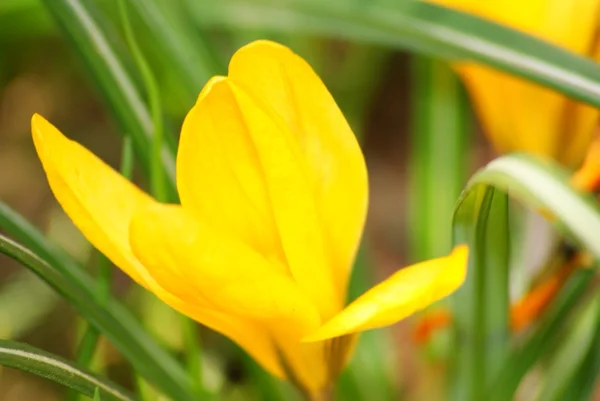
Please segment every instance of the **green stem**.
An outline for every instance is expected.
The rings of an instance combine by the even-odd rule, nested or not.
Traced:
[[[123,177],[131,181],[133,176],[134,158],[134,152],[133,141],[130,136],[125,136],[123,140],[123,145],[120,164],[120,172]]]
[[[185,348],[187,357],[186,360],[186,366],[193,383],[194,389],[198,395],[203,394],[202,377],[202,359],[201,361],[202,349],[200,339],[198,335],[197,326],[196,322],[182,315],[182,324]]]
[[[467,103],[458,79],[448,66],[441,62],[419,56],[413,56],[412,71],[414,90],[412,109],[411,168],[412,172],[411,183],[411,216],[415,217],[411,224],[411,229],[416,233],[412,237],[412,259],[419,260],[441,256],[449,252],[451,241],[451,231],[450,224],[455,202],[467,178],[466,165]]]
[[[159,202],[167,202],[176,196],[167,192],[166,178],[162,160],[163,142],[163,130],[162,109],[157,81],[142,52],[137,42],[131,25],[126,6],[124,1],[120,0],[119,3],[125,36],[145,85],[150,105],[153,123],[153,134],[150,169],[150,185],[152,194]],[[183,315],[184,338],[187,358],[188,373],[198,396],[200,400],[204,395],[202,384],[201,357],[201,349],[196,330],[196,323]]]
[[[159,201],[166,201],[168,196],[165,178],[165,168],[162,161],[163,131],[163,123],[162,110],[158,86],[156,79],[136,40],[131,24],[126,5],[124,1],[120,0],[119,5],[125,37],[142,78],[146,89],[152,118],[153,128],[153,134],[151,147],[150,168],[150,181],[152,192]]]

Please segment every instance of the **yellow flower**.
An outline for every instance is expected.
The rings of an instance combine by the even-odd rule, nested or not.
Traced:
[[[34,142],[52,190],[61,206],[90,242],[139,284],[182,313],[234,340],[274,375],[291,380],[310,395],[316,395],[328,385],[348,360],[357,332],[390,324],[453,292],[466,278],[467,246],[458,246],[449,256],[404,268],[344,309],[349,274],[362,233],[367,206],[367,175],[359,144],[332,97],[308,64],[285,47],[268,41],[257,41],[238,50],[230,61],[228,76],[211,78],[183,123],[177,159],[177,188],[182,205],[158,203],[81,146],[68,139],[38,114],[31,119]]]
[[[471,96],[486,133],[499,152],[524,151],[551,157],[567,166],[576,167],[582,160],[593,135],[599,114],[594,108],[571,100],[553,91],[486,67],[469,63],[457,66]],[[430,0],[434,2],[469,12],[530,34],[575,53],[598,60],[600,56],[600,48],[597,40],[600,0]]]

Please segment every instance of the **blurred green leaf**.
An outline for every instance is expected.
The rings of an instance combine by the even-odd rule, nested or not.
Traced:
[[[481,246],[484,252],[476,252],[476,257],[481,257],[475,262],[484,266],[485,272],[482,311],[485,333],[491,333],[494,335],[485,338],[484,345],[485,361],[484,359],[485,386],[489,385],[489,377],[495,377],[509,350],[510,331],[509,268],[510,256],[509,199],[507,193],[500,191],[488,191],[488,202],[485,218],[480,219],[478,227]]]
[[[254,29],[258,28],[299,33],[308,33],[376,43],[454,61],[476,61],[514,74],[552,88],[595,106],[600,106],[600,69],[594,61],[573,54],[536,38],[471,15],[421,1],[409,0],[390,2],[295,0],[228,0],[216,2],[201,2],[186,0],[197,22],[203,26]]]
[[[125,60],[123,55],[118,52],[114,32],[114,28],[110,27],[109,21],[87,0],[41,0],[61,28],[65,36],[71,41],[73,48],[83,60],[87,69],[96,82],[98,87],[117,120],[120,124],[123,132],[131,136],[141,164],[146,172],[150,172],[151,146],[151,141],[153,130],[152,119],[147,105],[141,97],[135,81],[126,67],[130,64],[131,60]],[[162,156],[164,166],[171,190],[175,191],[175,168],[174,164],[175,138],[172,134],[171,139],[168,146],[163,149]]]
[[[577,314],[569,325],[563,325],[565,333],[558,347],[551,351],[549,356],[551,360],[545,362],[543,367],[544,371],[543,383],[537,397],[538,401],[559,401],[563,400],[571,383],[579,382],[578,374],[580,368],[589,354],[595,351],[589,347],[595,346],[594,341],[595,333],[598,322],[597,317],[600,306],[600,296],[594,294]],[[568,397],[573,401],[572,395]]]
[[[71,388],[85,395],[96,398],[102,396],[105,401],[132,401],[136,400],[123,389],[103,378],[97,376],[59,357],[30,346],[17,342],[0,339],[0,365],[22,370],[48,379]]]
[[[418,261],[445,255],[451,250],[451,219],[455,202],[467,180],[467,166],[466,162],[468,126],[467,122],[468,108],[465,95],[457,76],[442,62],[414,55],[411,61],[411,110],[412,114],[411,127],[410,178],[411,182],[410,217],[412,260]]]
[[[464,287],[454,296],[455,321],[458,328],[458,348],[455,352],[455,366],[452,373],[455,377],[451,380],[453,397],[457,400],[466,399],[474,400],[480,399],[507,355],[509,335],[509,298],[508,294],[509,256],[508,201],[507,195],[491,187],[477,187],[456,212],[454,221],[455,243],[468,243],[470,248],[468,277]]]
[[[32,332],[47,316],[57,304],[60,299],[55,292],[38,279],[35,275],[28,271],[19,271],[5,279],[0,286],[0,338],[8,339],[15,338],[19,338]],[[29,302],[33,293],[35,295],[36,303]]]
[[[496,344],[505,344],[506,327],[485,326],[494,305],[490,303],[488,287],[484,287],[485,281],[494,277],[488,270],[496,265],[496,271],[504,262],[501,256],[497,260],[480,257],[490,243],[480,239],[491,235],[478,232],[478,226],[494,215],[490,209],[490,196],[495,196],[496,191],[502,191],[534,210],[542,210],[546,214],[553,216],[553,221],[565,238],[591,253],[596,260],[600,260],[600,214],[597,203],[591,194],[577,192],[570,187],[568,172],[549,161],[542,161],[526,155],[509,155],[498,158],[479,171],[470,181],[457,205],[453,225],[456,244],[467,242],[471,247],[467,282],[455,297],[456,307],[457,354],[463,368],[458,371],[457,381],[467,383],[466,394],[460,394],[457,398],[476,400],[484,394],[494,394],[494,400],[510,400],[522,377],[542,353],[555,341],[560,323],[578,301],[582,290],[590,279],[589,274],[578,273],[573,285],[561,292],[561,301],[554,304],[545,321],[526,342],[512,353],[499,368],[499,376],[486,379],[483,383],[494,383],[492,388],[481,388],[483,384],[475,382],[485,373],[486,361],[494,351]],[[500,249],[508,245],[506,218],[500,214],[494,225],[496,244]],[[499,315],[507,317],[503,310]]]
[[[0,3],[0,43],[7,42],[18,44],[25,39],[35,38],[55,32],[54,25],[37,0],[2,0]]]
[[[553,302],[537,327],[524,344],[513,351],[506,359],[505,363],[500,367],[498,376],[487,390],[490,395],[489,399],[493,401],[509,401],[514,399],[514,394],[524,376],[533,365],[558,345],[558,341],[564,333],[565,329],[572,321],[570,315],[574,309],[578,307],[589,284],[595,273],[588,269],[580,269],[573,274]]]
[[[101,307],[95,296],[95,284],[83,268],[62,252],[46,241],[44,237],[19,215],[0,202],[0,226],[24,243],[31,251],[0,235],[0,252],[7,253],[30,269],[62,295],[80,312],[83,317],[105,335],[110,342],[131,362],[137,372],[166,394],[182,399],[194,399],[190,382],[181,366],[154,341],[124,307],[114,299],[110,299]]]
[[[163,139],[164,135],[163,128],[163,113],[158,85],[153,70],[149,65],[145,56],[139,46],[132,27],[127,6],[124,0],[119,0],[119,9],[125,37],[130,51],[135,62],[139,74],[141,75],[150,108],[152,120],[152,133],[150,151],[150,166],[149,177],[151,193],[159,202],[167,202],[169,199],[169,195],[166,189],[164,175],[164,167],[162,161]],[[172,198],[177,198],[174,194]]]
[[[233,351],[238,354],[244,367],[248,371],[249,380],[256,389],[258,398],[262,401],[299,401],[300,396],[298,392],[290,386],[283,382],[264,370],[257,362],[244,351],[236,345]]]
[[[590,400],[596,387],[597,379],[600,374],[600,308],[597,308],[594,322],[593,337],[585,353],[585,356],[581,364],[573,375],[574,378],[568,384],[568,386],[563,395],[560,401],[586,401]]]
[[[216,57],[209,43],[205,39],[204,34],[197,31],[182,4],[178,2],[159,0],[150,1],[140,0],[127,0],[142,19],[152,35],[153,48],[159,52],[161,57],[168,65],[171,70],[175,71],[186,96],[185,102],[188,108],[192,106],[205,83],[214,75],[225,72],[226,68]]]
[[[458,203],[456,214],[463,207],[463,203],[472,196],[475,189],[481,188],[488,189],[492,187],[507,192],[511,197],[532,208],[552,217],[552,222],[557,228],[559,232],[582,248],[590,252],[596,260],[600,260],[600,238],[597,234],[600,230],[600,207],[592,194],[585,192],[579,192],[570,187],[570,173],[549,160],[542,160],[526,154],[514,154],[499,157],[477,172],[468,183]],[[463,223],[459,221],[455,221],[455,226]]]

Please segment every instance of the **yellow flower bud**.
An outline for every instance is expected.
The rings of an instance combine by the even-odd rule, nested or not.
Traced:
[[[488,67],[469,63],[455,65],[471,97],[486,134],[499,152],[523,151],[550,157],[570,167],[576,167],[583,159],[593,136],[598,120],[598,111],[590,106],[579,103],[551,90]],[[600,0],[431,0],[437,3],[471,13],[532,35],[577,54],[599,60],[600,48],[598,41],[598,20]]]

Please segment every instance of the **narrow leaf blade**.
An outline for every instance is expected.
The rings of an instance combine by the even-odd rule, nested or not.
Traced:
[[[104,401],[135,401],[134,397],[115,384],[67,361],[59,357],[22,343],[0,339],[0,365],[22,370],[45,378],[68,387],[90,397],[100,399],[101,394]]]

